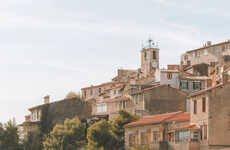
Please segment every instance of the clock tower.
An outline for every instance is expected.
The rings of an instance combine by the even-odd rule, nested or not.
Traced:
[[[155,70],[159,68],[159,48],[157,43],[156,43],[151,39],[149,39],[143,46],[141,53],[141,70],[142,72],[144,77],[146,77],[150,74],[154,72]]]

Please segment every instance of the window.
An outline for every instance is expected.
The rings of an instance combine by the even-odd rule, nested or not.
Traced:
[[[194,57],[199,57],[200,56],[200,52],[198,52],[196,51],[194,55],[196,56]]]
[[[99,95],[101,92],[101,88],[98,89]]]
[[[114,90],[114,96],[116,94],[116,90]]]
[[[185,62],[188,58],[188,55],[185,55],[184,58]]]
[[[125,109],[126,107],[126,101],[122,101],[122,108]]]
[[[191,61],[188,60],[187,63],[188,67],[189,66],[191,65]]]
[[[172,73],[167,73],[167,77],[170,81],[172,78]]]
[[[210,64],[213,68],[216,64],[216,62],[210,62]]]
[[[99,113],[108,111],[107,110],[107,105],[105,104],[97,104],[97,112]]]
[[[192,131],[192,136],[191,141],[198,142],[199,140],[199,132],[198,131],[194,131],[193,133]]]
[[[121,102],[117,102],[117,109],[120,110],[121,108]]]
[[[144,52],[144,59],[147,60],[147,52]]]
[[[201,135],[200,133],[200,139],[203,140],[207,140],[207,125],[202,125],[201,128],[201,133],[200,131]]]
[[[204,96],[202,99],[202,112],[206,112],[206,98]]]
[[[176,142],[180,142],[187,143],[189,139],[189,131],[187,130],[182,130],[180,131],[176,131]]]
[[[141,145],[143,145],[147,144],[146,136],[146,132],[145,131],[141,131],[143,132],[140,132],[141,141]]]
[[[220,70],[218,66],[216,69],[216,75],[220,74],[219,73],[219,69]]]
[[[226,49],[226,46],[222,46],[222,51],[223,53]]]
[[[121,110],[119,109],[125,109],[126,107],[126,101],[119,101],[121,102],[117,102],[116,106],[117,104],[117,109]]]
[[[88,96],[87,95],[87,92],[85,90],[84,92],[84,97]]]
[[[194,100],[193,104],[194,102],[194,111],[193,111],[195,115],[197,112],[197,100]]]
[[[133,147],[134,145],[135,136],[132,134],[134,133],[130,134],[129,135],[129,147]]]
[[[152,139],[154,143],[158,143],[159,141],[160,135],[159,131],[153,131],[153,139]]]
[[[156,59],[156,51],[153,51],[153,59]]]
[[[139,102],[139,95],[137,95],[139,94],[135,95],[135,104],[138,104]]]
[[[189,89],[189,85],[188,81],[181,81],[181,85],[182,89]]]
[[[195,82],[194,80],[193,85],[193,90],[201,89],[201,82]]]
[[[202,139],[207,140],[207,125],[204,125],[203,128],[203,132],[204,138]]]

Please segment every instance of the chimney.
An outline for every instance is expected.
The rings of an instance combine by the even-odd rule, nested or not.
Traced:
[[[212,42],[211,41],[207,41],[207,44],[205,45],[210,46],[212,45]]]
[[[50,102],[50,96],[48,95],[44,97],[44,104],[49,104]]]

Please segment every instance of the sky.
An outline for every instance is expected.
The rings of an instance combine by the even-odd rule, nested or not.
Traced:
[[[162,67],[168,64],[178,64],[180,61],[180,55],[188,50],[201,47],[208,39],[214,43],[222,42],[230,39],[229,27],[230,25],[230,17],[229,0],[208,0],[193,0],[191,1],[179,0],[70,0],[5,0],[0,2],[0,115],[0,122],[4,123],[10,119],[15,118],[18,123],[24,122],[24,115],[29,114],[28,108],[38,105],[43,103],[43,96],[50,95],[52,101],[60,100],[64,98],[69,91],[79,92],[81,88],[109,81],[117,75],[117,69],[121,68],[128,69],[135,69],[140,67],[140,59],[141,43],[150,37],[159,42],[160,50],[160,63]]]

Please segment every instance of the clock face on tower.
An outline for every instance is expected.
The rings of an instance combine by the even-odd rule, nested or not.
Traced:
[[[157,68],[157,64],[154,60],[154,62],[152,62],[152,67]]]

